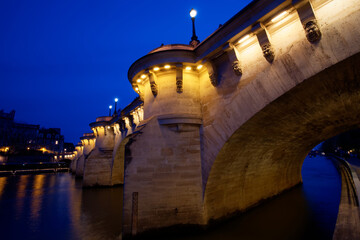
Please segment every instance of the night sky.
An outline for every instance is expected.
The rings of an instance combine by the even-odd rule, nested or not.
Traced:
[[[248,4],[251,0],[229,0],[217,1],[213,0],[151,1],[135,1],[113,0],[100,1],[86,0],[1,0],[0,7],[0,107],[6,112],[16,110],[15,121],[32,124],[39,124],[43,127],[60,127],[66,142],[77,143],[84,132],[90,132],[89,123],[95,121],[96,117],[108,115],[108,107],[115,97],[119,98],[119,107],[123,108],[137,96],[128,81],[127,76],[128,69],[133,62],[161,44],[189,43],[192,32],[189,12],[192,7],[199,11],[196,20],[196,32],[200,41],[204,39]]]

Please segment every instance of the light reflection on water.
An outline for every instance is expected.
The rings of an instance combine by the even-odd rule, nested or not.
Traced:
[[[60,173],[56,174],[20,175],[16,176],[0,177],[0,239],[115,239],[121,234],[121,219],[122,193],[122,187],[112,188],[88,189],[82,189],[81,181],[77,180],[69,173]]]
[[[26,188],[29,181],[30,175],[21,175],[19,181],[17,185],[16,201],[16,205],[15,209],[16,211],[15,215],[17,219],[21,218],[23,211],[26,193]]]
[[[1,239],[117,239],[121,232],[122,200],[122,187],[110,188],[82,189],[80,180],[76,180],[70,173],[23,175],[18,176],[0,177],[0,225]],[[185,237],[169,236],[163,239],[201,240],[236,239],[284,239],[330,239],[335,225],[340,193],[340,180],[336,170],[330,161],[323,157],[307,158],[303,166],[303,176],[304,184],[239,216],[210,229],[206,232]]]
[[[0,177],[0,200],[3,193],[5,186],[7,182],[7,177]]]

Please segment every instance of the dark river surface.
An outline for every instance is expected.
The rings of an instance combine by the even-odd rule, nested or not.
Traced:
[[[0,239],[118,239],[121,233],[122,199],[122,187],[112,188],[82,189],[81,180],[77,180],[69,173],[26,175],[0,177]],[[223,239],[272,239],[276,240],[317,239],[332,239],[339,205],[341,187],[340,176],[330,160],[325,157],[319,156],[305,159],[302,171],[303,184],[239,216],[222,223],[204,232],[185,237],[173,236],[165,239],[199,240],[204,239],[216,240]]]

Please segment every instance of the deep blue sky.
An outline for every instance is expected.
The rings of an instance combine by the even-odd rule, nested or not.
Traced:
[[[199,40],[203,40],[250,2],[250,0],[229,0],[217,1],[213,0],[153,1],[109,0],[103,1],[80,0],[0,0],[0,109],[7,111],[16,110],[15,121],[41,125],[45,127],[60,127],[67,142],[77,143],[83,133],[90,132],[89,123],[95,121],[95,117],[108,115],[108,107],[116,96],[120,99],[118,104],[122,109],[136,97],[127,78],[128,67],[136,60],[162,44],[189,43],[192,34],[189,13],[191,8],[197,8],[196,29]]]

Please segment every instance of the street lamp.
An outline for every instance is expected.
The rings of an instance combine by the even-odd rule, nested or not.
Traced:
[[[190,11],[190,15],[192,22],[192,34],[193,34],[191,38],[190,45],[194,46],[194,47],[198,45],[201,42],[198,39],[197,35],[196,37],[195,26],[195,18],[197,14],[197,11],[195,9],[191,9]]]
[[[117,111],[117,106],[118,98],[115,98],[115,107],[114,112],[116,115]]]
[[[112,105],[109,105],[109,116],[111,116],[111,113]]]

